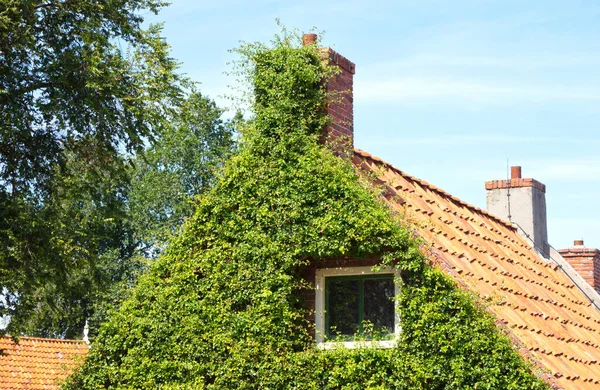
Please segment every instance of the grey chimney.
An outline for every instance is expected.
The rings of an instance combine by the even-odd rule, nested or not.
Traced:
[[[495,180],[486,182],[485,187],[487,191],[487,210],[491,213],[516,225],[521,235],[525,236],[537,252],[547,258],[549,257],[549,250],[547,230],[546,203],[545,194],[546,190],[545,185],[531,178],[521,178],[521,166],[512,166],[511,171],[511,178],[507,180]]]

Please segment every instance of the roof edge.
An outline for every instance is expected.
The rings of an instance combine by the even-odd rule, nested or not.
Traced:
[[[362,157],[370,159],[374,161],[385,165],[399,174],[413,181],[417,182],[422,186],[428,188],[428,189],[448,198],[459,204],[468,208],[475,212],[479,213],[488,217],[512,230],[517,231],[516,227],[509,222],[502,219],[492,214],[485,210],[470,204],[451,194],[431,184],[426,181],[407,174],[401,170],[393,166],[392,164],[385,161],[378,157],[374,156],[369,153],[355,147],[354,153]]]
[[[485,182],[485,186],[486,190],[502,189],[519,188],[528,187],[535,188],[545,193],[546,191],[546,186],[542,183],[532,178],[512,178],[514,179],[502,180],[494,180]]]
[[[580,248],[575,248],[571,247],[573,248],[557,249],[557,250],[563,257],[566,256],[581,256],[600,255],[600,250],[595,248],[590,248],[586,247]]]
[[[1,338],[9,339],[14,342],[16,342],[15,339],[19,341],[23,340],[30,341],[37,341],[57,343],[69,343],[82,344],[87,345],[84,340],[74,339],[65,339],[45,338],[39,337],[21,336],[13,337],[9,335],[5,335],[0,337]]]

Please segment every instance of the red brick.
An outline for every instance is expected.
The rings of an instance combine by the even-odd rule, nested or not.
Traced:
[[[600,252],[596,249],[576,246],[571,248],[558,250],[559,252],[578,274],[596,290],[600,292]]]

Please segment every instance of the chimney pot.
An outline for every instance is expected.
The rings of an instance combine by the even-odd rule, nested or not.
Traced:
[[[304,47],[312,44],[315,44],[317,39],[317,34],[313,33],[309,33],[307,34],[303,34],[302,39]]]
[[[583,239],[579,240],[574,240],[574,245],[577,246],[583,246],[584,244],[584,243]]]
[[[512,166],[511,169],[511,179],[519,179],[522,177],[521,174],[521,166]]]

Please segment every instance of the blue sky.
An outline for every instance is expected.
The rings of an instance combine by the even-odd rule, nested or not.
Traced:
[[[172,5],[151,21],[165,21],[164,34],[172,47],[173,56],[182,62],[182,71],[201,84],[200,90],[223,106],[229,103],[222,97],[236,81],[223,74],[229,69],[226,63],[235,57],[227,51],[237,46],[239,41],[267,41],[279,30],[274,19],[279,18],[286,27],[308,31],[314,26],[325,31],[323,42],[356,63],[355,88],[355,145],[479,207],[485,208],[485,180],[507,178],[507,164],[523,166],[523,177],[532,177],[547,185],[549,242],[556,248],[570,247],[574,239],[583,238],[587,246],[600,248],[600,70],[600,4],[596,1],[479,1],[471,0],[438,1],[428,0],[394,1],[253,1],[223,0],[219,1],[173,0]]]

